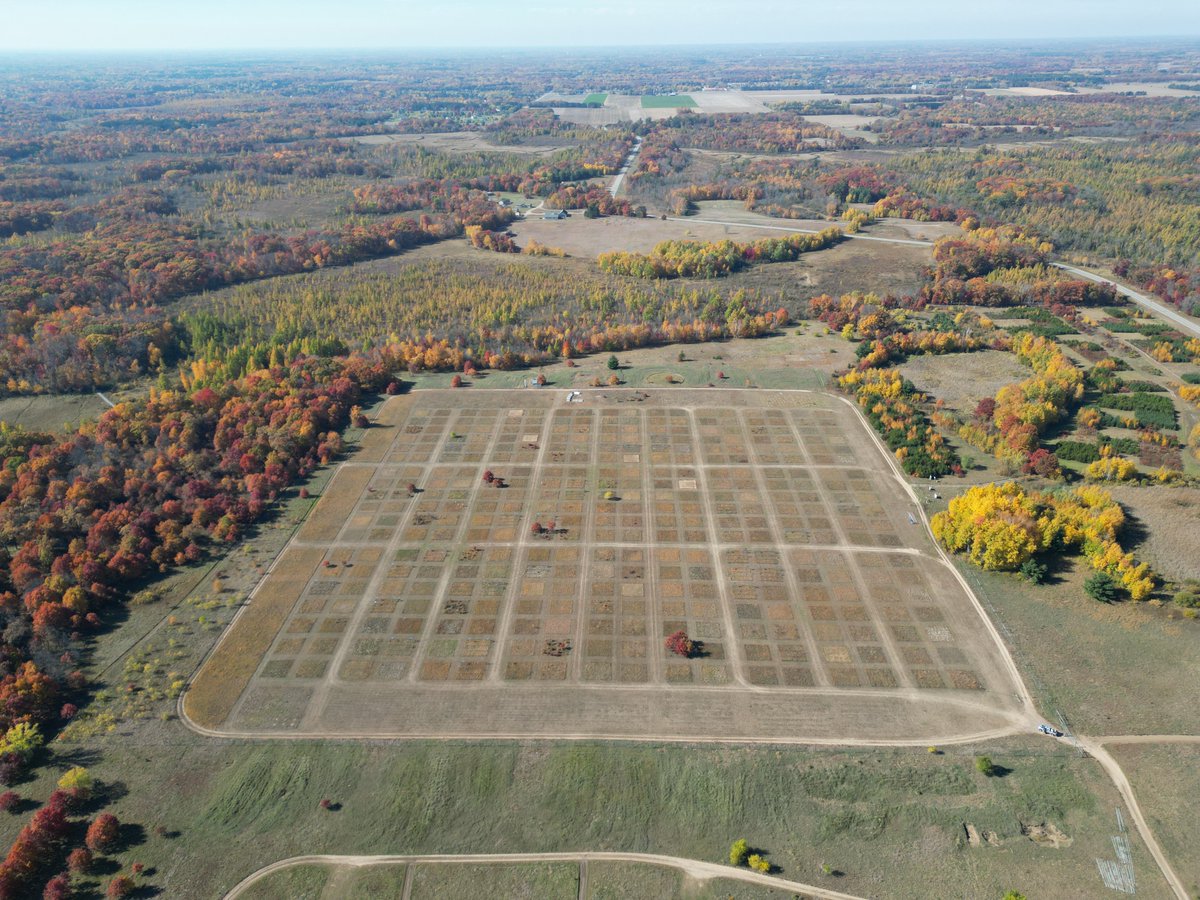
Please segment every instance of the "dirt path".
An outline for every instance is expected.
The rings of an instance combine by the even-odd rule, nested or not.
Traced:
[[[1148,849],[1178,900],[1189,900],[1190,896],[1182,880],[1173,868],[1144,817],[1130,782],[1118,763],[1102,745],[1106,742],[1117,742],[1110,738],[1089,738],[1076,735],[1077,743],[1100,763],[1125,801],[1129,814]]]
[[[619,192],[622,186],[627,173],[631,170],[640,152],[642,144],[642,139],[639,135],[636,139],[635,143],[623,165],[615,178],[610,189],[611,195],[615,198]]]
[[[393,864],[448,864],[463,863],[486,864],[513,864],[547,862],[577,862],[580,866],[580,898],[585,896],[587,863],[593,861],[642,863],[673,868],[701,881],[723,878],[789,891],[825,900],[865,900],[860,897],[749,870],[705,861],[655,854],[611,852],[580,852],[572,853],[483,854],[445,855],[390,855],[366,856],[310,855],[293,857],[267,866],[250,875],[225,895],[225,900],[234,900],[244,894],[251,886],[277,872],[297,865],[310,864],[324,864],[357,867]],[[411,877],[407,875],[404,896],[408,896]]]

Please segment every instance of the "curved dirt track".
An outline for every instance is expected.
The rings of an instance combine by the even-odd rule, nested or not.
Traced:
[[[744,869],[705,861],[655,854],[612,852],[581,852],[573,853],[485,854],[465,855],[389,855],[367,856],[311,855],[293,857],[267,866],[248,876],[225,895],[225,900],[234,900],[256,883],[274,873],[297,865],[319,863],[356,867],[392,864],[449,864],[460,863],[511,864],[545,862],[628,862],[649,864],[673,868],[701,881],[722,878],[791,891],[826,900],[865,900],[859,897]]]
[[[1131,784],[1121,767],[1103,745],[1106,741],[1119,742],[1109,738],[1088,738],[1076,735],[1077,741],[1104,769],[1125,801],[1129,813],[1143,840],[1171,889],[1180,900],[1189,900],[1189,894],[1182,880],[1173,868],[1144,817]],[[1136,742],[1153,742],[1152,735],[1149,740]]]

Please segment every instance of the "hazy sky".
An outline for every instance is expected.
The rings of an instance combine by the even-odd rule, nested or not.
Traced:
[[[1006,38],[1200,36],[1200,1],[1191,0],[1004,0],[998,3],[967,0],[561,0],[227,0],[0,0],[0,50],[70,50],[334,47],[577,46],[584,45]]]

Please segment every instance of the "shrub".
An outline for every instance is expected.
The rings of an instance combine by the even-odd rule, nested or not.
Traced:
[[[1185,582],[1173,596],[1173,600],[1175,604],[1186,609],[1193,609],[1200,608],[1200,582],[1194,580],[1190,580]]]
[[[620,364],[618,358],[614,355],[610,355],[606,363],[607,368],[614,371],[620,368]]]
[[[996,768],[989,756],[976,756],[974,763],[976,770],[985,776],[990,777],[995,774]]]
[[[78,873],[85,873],[89,871],[93,862],[93,856],[92,852],[85,848],[81,847],[72,850],[67,859],[67,864],[70,871]]]
[[[18,794],[12,791],[6,791],[0,794],[0,811],[11,812],[15,811],[20,802],[20,798]]]
[[[56,875],[46,883],[42,896],[44,900],[69,900],[72,894],[72,890],[68,873],[63,872]]]
[[[1115,581],[1105,572],[1097,572],[1085,581],[1084,590],[1089,597],[1098,602],[1111,603],[1117,599],[1118,591]]]
[[[769,872],[771,868],[770,862],[764,857],[758,854],[751,854],[747,860],[747,865],[753,870],[765,874]]]
[[[1032,558],[1027,560],[1021,565],[1019,570],[1020,574],[1033,584],[1041,584],[1045,579],[1048,570],[1046,565]]]
[[[749,855],[749,847],[746,839],[738,839],[731,845],[729,855],[730,864],[734,866],[741,866],[746,862]]]
[[[686,658],[690,658],[695,650],[695,644],[684,631],[680,630],[669,636],[666,640],[666,648],[671,652],[679,656]]]
[[[111,898],[124,898],[130,896],[135,889],[136,885],[129,876],[120,875],[113,878],[108,887],[106,893],[106,897]]]
[[[44,741],[37,725],[25,722],[21,722],[8,729],[0,740],[0,755],[12,753],[20,756],[23,760],[27,760],[43,745]]]
[[[116,846],[119,838],[119,821],[113,814],[102,813],[92,822],[87,831],[85,841],[87,848],[92,851],[98,853],[108,852]]]
[[[67,771],[57,782],[57,786],[77,799],[85,800],[90,796],[94,786],[94,780],[86,768],[77,766]]]

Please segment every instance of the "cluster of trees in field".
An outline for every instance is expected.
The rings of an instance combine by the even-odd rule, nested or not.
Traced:
[[[1098,94],[1038,97],[998,97],[973,93],[968,96],[931,106],[908,105],[893,116],[880,119],[874,126],[884,144],[922,146],[968,146],[987,141],[996,142],[1017,135],[1032,137],[1084,134],[1115,137],[1136,134],[1156,134],[1194,130],[1200,123],[1200,113],[1184,98],[1123,97],[1112,94]]]
[[[811,298],[807,306],[808,316],[827,325],[848,339],[861,338],[856,354],[858,360],[856,367],[861,370],[884,367],[915,355],[969,352],[986,348],[1008,350],[1009,346],[1008,336],[989,325],[982,325],[980,317],[962,313],[955,328],[923,328],[920,319],[900,319],[891,311],[900,308],[914,310],[922,309],[926,306],[920,298],[886,296],[882,298],[872,293],[852,292],[837,298],[824,294]],[[962,323],[971,325],[976,333],[968,335]]]
[[[1070,307],[1112,305],[1120,300],[1113,285],[1070,277],[1047,263],[1053,246],[1036,236],[1008,226],[996,228],[975,227],[962,237],[947,237],[936,241],[929,281],[922,287],[922,295],[931,303],[944,305],[961,304],[992,307],[1040,305],[1058,314]],[[975,224],[968,220],[963,227]]]
[[[689,342],[722,337],[739,331],[761,333],[774,327],[763,318],[779,309],[783,300],[772,294],[741,290],[727,293],[675,282],[630,280],[551,260],[537,267],[482,255],[469,261],[411,263],[386,273],[355,269],[240,285],[188,301],[182,319],[194,357],[207,360],[226,360],[236,375],[304,353],[331,353],[395,346],[400,369],[459,371],[468,359],[480,368],[514,368],[560,358],[669,342]]]
[[[1115,262],[1114,271],[1185,310],[1200,308],[1200,271],[1195,252],[1200,243],[1200,183],[1194,167],[1200,141],[1193,132],[1134,142],[1074,144],[1023,149],[1019,155],[985,148],[973,155],[958,153],[917,154],[901,157],[889,163],[917,193],[1032,229],[1062,249],[1096,255]]]
[[[961,464],[957,454],[933,426],[919,407],[926,398],[894,368],[877,368],[864,370],[851,370],[838,379],[839,387],[853,394],[867,418],[893,452],[906,473],[918,477],[939,476],[962,473]]]
[[[1083,555],[1092,567],[1118,583],[1134,601],[1145,599],[1156,587],[1157,579],[1147,563],[1137,561],[1133,554],[1124,550],[1118,540],[1125,523],[1125,512],[1106,490],[1087,485],[1068,492],[1047,493],[1027,490],[1014,482],[973,487],[951,500],[947,510],[934,516],[931,523],[935,537],[951,551],[965,553],[972,562],[987,570],[1016,571],[1040,553],[1073,551]]]
[[[550,209],[585,209],[590,215],[607,216],[645,217],[646,211],[645,206],[636,206],[627,199],[615,199],[604,185],[593,183],[561,185],[545,198],[545,206]]]
[[[475,189],[490,191],[501,190],[545,197],[563,183],[581,181],[618,172],[632,148],[633,135],[625,132],[612,133],[596,131],[591,141],[561,149],[549,154],[531,157],[491,151],[476,151],[460,153],[445,153],[418,146],[399,146],[389,149],[389,161],[397,173],[414,178],[448,182]]]
[[[609,273],[656,279],[683,277],[713,278],[727,275],[755,262],[764,263],[794,261],[805,253],[827,248],[839,242],[844,234],[838,227],[831,227],[815,234],[791,234],[785,237],[761,239],[750,243],[738,243],[728,240],[707,243],[692,241],[667,241],[659,243],[650,254],[627,252],[613,252],[602,254],[598,259],[599,268]]]
[[[395,360],[377,359],[305,360],[238,379],[212,378],[193,385],[194,391],[153,391],[145,402],[119,405],[65,438],[0,428],[0,620],[3,624],[0,658],[0,731],[22,723],[54,728],[68,712],[62,706],[65,693],[82,689],[83,677],[76,667],[82,635],[99,627],[105,608],[122,600],[127,586],[139,578],[201,559],[212,545],[233,542],[249,524],[262,516],[283,488],[335,457],[342,447],[339,435],[365,391],[378,391],[388,382]]]
[[[67,900],[78,895],[79,886],[72,883],[73,877],[96,876],[102,871],[99,855],[121,849],[121,822],[111,813],[101,812],[89,820],[87,813],[103,800],[104,786],[97,784],[87,770],[77,766],[67,771],[44,803],[21,829],[0,866],[0,900],[18,900],[22,898],[40,896],[45,900]],[[110,880],[105,894],[110,898],[127,898],[139,887],[138,878],[145,870],[144,864],[133,863],[130,875],[118,874]],[[13,791],[0,795],[6,810],[12,810],[20,800]]]
[[[788,111],[778,111],[765,114],[730,113],[726,114],[705,114],[685,111],[673,117],[656,121],[646,126],[649,132],[675,146],[687,148],[769,154],[857,148],[863,145],[862,139],[848,137],[843,132]]]
[[[1053,339],[1022,332],[1013,337],[1012,349],[1018,359],[1030,366],[1034,373],[1029,379],[1002,387],[995,398],[986,398],[977,406],[973,418],[958,428],[958,435],[968,443],[1015,463],[1037,466],[1040,474],[1053,475],[1057,470],[1057,460],[1048,455],[1033,459],[1040,448],[1039,437],[1052,425],[1062,420],[1083,399],[1085,375],[1070,359]]]

